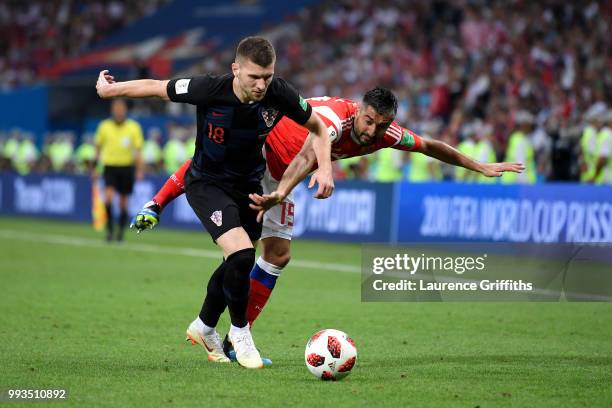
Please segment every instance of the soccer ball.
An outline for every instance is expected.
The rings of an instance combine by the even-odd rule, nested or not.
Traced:
[[[306,346],[305,353],[305,359],[306,365],[311,373],[321,380],[339,380],[347,376],[351,371],[356,363],[357,353],[356,347],[354,341],[345,333],[341,331],[333,329],[324,329],[314,334],[309,340]]]

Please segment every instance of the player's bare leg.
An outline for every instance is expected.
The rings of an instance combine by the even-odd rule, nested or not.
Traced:
[[[290,248],[291,240],[278,237],[268,237],[261,240],[262,244],[263,258],[268,262],[282,269],[290,262],[291,256]]]
[[[240,227],[238,227],[229,230],[220,236],[216,241],[219,246],[222,250],[225,258],[227,258],[233,254],[241,250],[248,249],[254,249],[253,243],[244,229]]]

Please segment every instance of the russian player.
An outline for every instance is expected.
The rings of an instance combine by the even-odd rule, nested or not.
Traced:
[[[189,103],[197,106],[197,136],[195,153],[189,169],[183,168],[182,181],[188,202],[208,232],[223,251],[224,260],[212,274],[208,283],[206,296],[199,315],[187,328],[187,337],[205,348],[211,361],[230,362],[223,351],[221,340],[215,328],[222,313],[228,307],[231,323],[229,338],[235,348],[237,361],[246,368],[261,368],[264,362],[254,344],[246,316],[249,287],[249,273],[255,261],[254,242],[260,238],[262,226],[256,219],[257,212],[249,207],[249,193],[262,193],[261,182],[265,167],[262,149],[265,139],[273,127],[285,116],[304,126],[313,135],[318,163],[323,169],[317,180],[319,187],[317,194],[323,199],[333,192],[333,180],[331,174],[330,143],[325,126],[319,116],[312,114],[312,107],[284,80],[274,77],[275,51],[268,41],[260,37],[247,37],[239,43],[231,74],[209,75],[165,81],[145,80],[118,82],[105,70],[100,73],[96,87],[100,97],[157,97],[175,102]]]
[[[259,211],[258,218],[263,218],[263,229],[261,237],[262,252],[251,272],[250,289],[247,310],[247,318],[251,326],[266,304],[282,271],[290,261],[290,246],[293,228],[293,218],[296,210],[291,192],[294,186],[316,168],[316,157],[310,153],[311,138],[308,130],[288,118],[283,118],[267,137],[265,145],[266,170],[262,182],[264,195],[252,194],[253,208]],[[489,177],[499,177],[505,171],[520,172],[525,168],[519,163],[479,163],[450,146],[440,141],[423,138],[393,121],[397,110],[397,100],[391,91],[381,88],[376,88],[366,92],[360,105],[353,101],[336,97],[324,97],[307,99],[325,124],[332,144],[331,156],[333,160],[369,154],[383,148],[389,148],[422,153],[448,163],[475,171]],[[153,227],[158,223],[161,210],[175,198],[183,193],[184,175],[189,166],[189,160],[167,180],[158,193],[135,217],[131,224],[140,231]]]

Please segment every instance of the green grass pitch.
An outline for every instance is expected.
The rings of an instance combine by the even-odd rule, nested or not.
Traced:
[[[140,234],[129,233],[125,245],[107,245],[89,225],[0,217],[0,268],[1,296],[0,389],[68,389],[68,399],[50,406],[144,406],[376,406],[541,407],[612,406],[612,303],[360,303],[360,273],[319,268],[303,261],[359,266],[360,246],[296,240],[293,247],[294,264],[283,272],[271,301],[254,326],[254,337],[263,355],[273,359],[273,367],[250,372],[235,365],[208,364],[204,351],[184,341],[184,330],[199,310],[208,276],[220,261],[210,251],[201,256],[191,248],[217,251],[204,233],[161,230]],[[359,356],[354,372],[344,381],[329,384],[314,379],[304,365],[304,347],[309,336],[320,328],[335,328],[346,331],[356,340]],[[225,315],[219,326],[223,335],[229,323]]]

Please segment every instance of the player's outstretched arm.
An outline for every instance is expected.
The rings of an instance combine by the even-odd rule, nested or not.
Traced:
[[[320,117],[316,114],[312,113],[309,119],[304,125],[310,132],[310,134],[314,136],[312,140],[312,148],[315,154],[318,165],[318,170],[313,176],[310,183],[318,183],[318,188],[314,196],[316,198],[327,198],[331,196],[334,189],[334,185],[331,158],[331,142],[328,131]]]
[[[148,97],[158,97],[165,100],[170,100],[167,91],[167,80],[162,80],[144,79],[120,82],[116,82],[108,70],[102,70],[99,75],[96,85],[97,94],[103,99],[117,97],[143,98]]]
[[[248,194],[251,201],[250,207],[258,212],[257,221],[261,222],[265,211],[283,201],[286,197],[295,187],[300,182],[305,179],[308,174],[317,163],[317,159],[313,147],[312,149],[313,136],[309,135],[300,151],[294,158],[283,174],[276,191],[262,196],[258,194]],[[314,174],[309,183],[309,188],[313,187],[316,180]]]
[[[488,177],[499,177],[505,172],[510,172],[521,173],[526,167],[521,163],[510,163],[506,162],[496,163],[481,163],[460,152],[451,146],[443,142],[437,140],[422,138],[421,145],[417,151],[449,164],[463,167],[470,170],[478,172]]]

